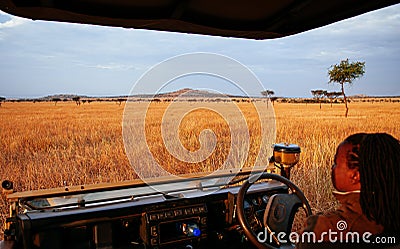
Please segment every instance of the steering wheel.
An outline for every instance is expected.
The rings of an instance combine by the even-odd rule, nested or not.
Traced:
[[[303,207],[307,216],[312,214],[308,201],[301,190],[292,182],[286,178],[276,174],[263,173],[261,174],[253,175],[243,183],[238,193],[236,204],[237,208],[237,214],[239,223],[243,230],[245,235],[251,243],[260,249],[270,248],[275,249],[292,248],[292,245],[289,240],[289,235],[291,232],[294,217],[299,207]],[[290,189],[292,193],[282,193],[273,195],[269,198],[264,215],[263,224],[266,232],[268,231],[269,235],[278,246],[277,248],[270,243],[263,243],[251,228],[247,220],[244,209],[244,198],[247,191],[254,182],[262,179],[270,179],[278,181],[286,185]],[[285,240],[289,243],[281,243],[276,236],[282,232],[286,235],[284,236],[278,236],[280,240]]]

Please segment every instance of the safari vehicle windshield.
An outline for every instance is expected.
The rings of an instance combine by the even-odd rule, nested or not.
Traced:
[[[75,186],[42,191],[18,193],[8,196],[11,199],[19,198],[23,209],[32,211],[37,210],[50,210],[79,207],[88,207],[141,199],[155,196],[164,199],[194,198],[192,197],[207,195],[213,192],[236,185],[246,179],[250,173],[248,170],[242,170],[234,174],[230,171],[221,172],[217,175],[207,175],[199,173],[192,176],[187,175],[183,178],[177,180],[170,177],[159,177],[156,179],[150,179],[146,182],[140,181],[132,181],[117,185],[113,184],[100,184],[81,186]],[[259,174],[263,172],[264,168],[259,167],[252,170],[251,174]],[[271,188],[280,184],[271,184]]]
[[[97,240],[79,248],[106,248],[128,224],[143,224],[129,232],[138,236],[112,248],[136,248],[131,245],[138,242],[142,246],[167,247],[187,240],[180,234],[167,233],[183,220],[201,231],[215,229],[214,237],[222,237],[220,231],[239,231],[235,204],[241,183],[247,178],[264,172],[281,174],[295,183],[307,198],[313,213],[335,209],[338,204],[332,193],[331,170],[337,145],[348,135],[359,132],[386,132],[400,139],[400,70],[400,5],[396,4],[322,27],[285,37],[268,40],[255,40],[214,36],[35,20],[14,16],[0,10],[0,166],[0,176],[5,190],[0,205],[1,223],[11,223],[9,201],[21,208],[17,211],[32,224],[51,230],[54,224],[50,216],[62,224],[61,232],[78,224],[83,233],[72,231],[61,240],[58,233],[50,246],[44,243],[42,230],[34,231],[23,239],[32,239],[33,248],[53,248],[55,241],[69,240],[77,234],[91,238],[106,230],[116,229],[113,239]],[[265,179],[260,185],[250,187],[248,191],[250,197],[243,202],[247,212],[257,213],[251,225],[255,230],[272,194],[297,193],[289,186],[277,180]],[[342,83],[331,76],[336,66],[353,64],[361,68],[352,81]],[[160,221],[151,220],[151,215],[164,216],[155,209],[179,211],[181,207],[197,213],[195,217],[182,214],[174,224],[167,218]],[[83,224],[82,213],[90,212],[91,208],[113,221],[103,226]],[[131,217],[124,211],[113,217],[103,205],[126,203],[138,213]],[[62,218],[62,211],[67,209],[80,218],[69,223]],[[7,226],[7,232],[0,231],[0,239],[15,236]],[[302,198],[298,196],[294,205],[308,209]],[[214,215],[227,215],[220,228]],[[194,203],[185,203],[184,198],[193,198]],[[87,220],[94,221],[98,218],[94,214]],[[61,241],[55,248],[64,248]]]

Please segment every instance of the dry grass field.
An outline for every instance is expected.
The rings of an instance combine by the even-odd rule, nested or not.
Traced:
[[[0,108],[0,180],[8,179],[14,182],[15,189],[19,191],[63,186],[65,184],[71,185],[119,181],[133,179],[137,176],[130,165],[124,149],[122,134],[122,120],[124,105],[118,105],[114,102],[94,102],[78,106],[71,102],[60,102],[55,105],[49,102],[37,103],[12,103],[6,102]],[[336,204],[331,194],[330,168],[337,145],[347,136],[356,132],[387,132],[400,139],[400,103],[381,103],[350,103],[349,118],[343,118],[344,107],[341,103],[336,105],[323,104],[320,110],[318,104],[295,104],[275,103],[277,135],[276,142],[285,142],[298,144],[302,150],[300,162],[292,172],[292,180],[303,189],[315,212],[334,208]],[[201,110],[194,111],[183,121],[181,127],[187,127],[178,132],[184,146],[191,151],[199,150],[200,144],[196,139],[203,129],[214,129],[218,143],[214,153],[204,163],[180,164],[163,148],[160,127],[161,114],[169,103],[158,103],[153,106],[146,122],[146,133],[149,134],[147,143],[158,161],[162,162],[165,169],[173,173],[190,173],[198,171],[213,170],[217,164],[225,160],[231,137],[226,133],[227,125],[221,117],[216,114],[208,114]],[[260,129],[253,107],[248,103],[240,103],[240,108],[245,115],[249,126],[250,140],[250,152],[244,165],[251,166],[254,162],[257,148],[260,142]],[[7,211],[5,199],[2,195],[0,210],[3,222]]]

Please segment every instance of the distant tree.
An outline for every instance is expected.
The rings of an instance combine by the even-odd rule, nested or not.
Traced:
[[[327,93],[327,91],[325,90],[311,90],[311,92],[315,99],[316,99],[320,106],[320,110],[322,108],[321,103],[321,99],[325,98]]]
[[[73,102],[74,100],[77,106],[78,105],[79,107],[80,103],[81,105],[80,98],[79,96],[76,96],[72,98]]]
[[[335,99],[343,94],[341,93],[343,92],[327,92],[326,95],[329,99],[330,100],[330,104],[331,108],[332,106],[333,99]]]
[[[333,65],[332,65],[328,71],[329,79],[329,83],[337,83],[341,85],[341,90],[346,108],[345,117],[347,117],[348,113],[348,109],[347,100],[344,89],[344,84],[347,83],[350,85],[354,82],[353,81],[360,77],[364,75],[365,71],[365,62],[351,62],[351,64],[347,58],[346,60],[342,60],[339,64]]]
[[[273,105],[274,105],[274,102],[279,98],[277,97],[271,97],[270,99]]]
[[[273,90],[264,90],[266,91],[261,91],[261,94],[266,97],[270,98],[271,96],[275,94]]]
[[[123,102],[124,102],[128,99],[123,98],[119,98],[118,97],[117,102],[119,105],[119,107],[122,103]]]
[[[61,99],[57,97],[56,98],[52,98],[52,101],[56,103],[55,104],[56,106],[57,102],[61,101]]]
[[[267,90],[269,89],[262,91],[261,90],[261,94],[266,97],[270,99],[272,95],[273,95],[275,94],[273,90]],[[267,104],[268,106],[268,101]]]
[[[5,97],[0,97],[0,108],[1,106],[3,101],[7,100],[6,99]]]

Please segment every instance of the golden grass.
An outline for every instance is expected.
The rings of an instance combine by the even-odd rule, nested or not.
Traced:
[[[171,115],[163,115],[166,111],[167,107],[170,108],[168,103],[152,103],[149,107],[147,112],[145,130],[146,145],[142,145],[142,147],[148,146],[151,153],[157,163],[170,173],[177,174],[193,173],[203,171],[213,171],[222,167],[229,168],[247,166],[253,166],[257,159],[257,152],[261,142],[261,126],[258,118],[257,111],[253,105],[248,103],[239,103],[236,110],[236,105],[231,103],[179,103],[174,107]],[[246,140],[249,148],[249,153],[245,153],[241,147],[245,147]],[[232,110],[234,107],[236,114],[227,114],[226,110]],[[135,157],[142,159],[141,152],[136,152]],[[141,160],[136,163],[142,166],[146,163]],[[188,151],[188,154],[181,152],[180,147]],[[166,127],[163,134],[161,122]],[[223,165],[227,160],[231,162],[230,167],[229,164]],[[201,134],[206,130],[210,134]],[[233,156],[229,154],[240,154],[240,156]],[[214,109],[215,105],[218,105],[218,110]],[[267,156],[265,156],[265,163],[267,160]],[[140,104],[133,104],[135,107]],[[231,146],[235,147],[231,151]],[[177,119],[179,122],[174,124]],[[213,140],[215,140],[215,148],[214,145]],[[177,134],[173,133],[178,130]],[[242,115],[244,119],[240,118]]]
[[[94,102],[77,106],[71,102],[59,102],[56,106],[52,103],[4,103],[0,109],[0,180],[12,180],[17,191],[63,186],[103,182],[114,182],[136,178],[137,176],[130,165],[124,149],[122,134],[122,118],[124,105],[119,106],[113,102]],[[336,203],[331,194],[330,168],[337,145],[347,136],[356,132],[387,132],[400,139],[400,103],[383,103],[350,103],[349,118],[343,118],[344,108],[341,104],[334,105],[324,104],[320,110],[318,104],[293,104],[275,103],[277,134],[276,142],[286,142],[298,144],[302,148],[301,161],[292,172],[292,179],[306,194],[315,212],[335,208]],[[211,129],[215,133],[217,144],[212,155],[205,162],[187,164],[175,161],[162,144],[160,125],[162,114],[169,103],[153,103],[146,120],[147,143],[156,159],[168,171],[176,174],[212,170],[226,159],[231,139],[227,130],[227,124],[221,116],[208,110],[199,109],[190,113],[182,121],[178,135],[184,147],[193,152],[201,147],[197,138],[202,130]],[[260,139],[260,126],[253,107],[248,103],[240,103],[239,107],[245,115],[249,127],[250,139],[250,152],[245,162],[245,166],[251,166],[256,160]],[[0,207],[3,221],[7,211],[4,195]],[[224,103],[211,103],[218,106]],[[134,103],[139,106],[145,103]]]

